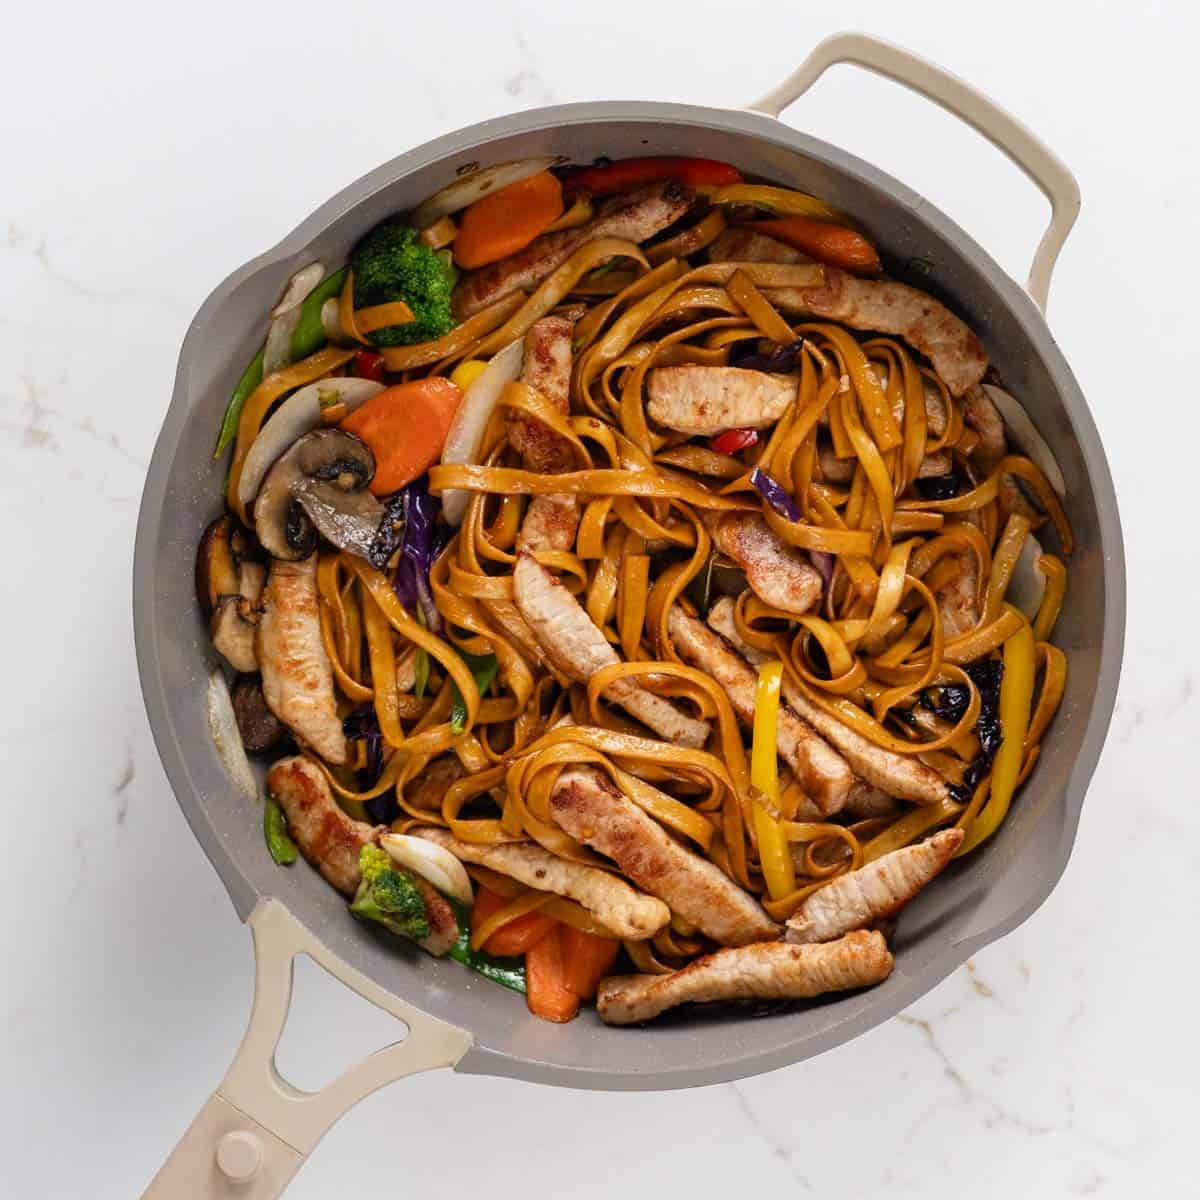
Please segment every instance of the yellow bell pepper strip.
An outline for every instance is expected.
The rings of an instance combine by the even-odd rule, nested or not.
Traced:
[[[751,784],[772,807],[778,805],[777,729],[783,664],[778,659],[763,663],[760,667],[756,691],[751,762]],[[760,863],[770,898],[779,900],[795,890],[795,874],[786,835],[781,824],[756,795],[753,805],[755,831],[757,835]]]
[[[843,224],[849,223],[845,215],[815,197],[796,190],[754,184],[734,183],[717,189],[708,199],[713,206],[732,205],[745,205],[769,211],[781,217],[799,216]]]
[[[294,364],[266,376],[246,400],[240,415],[233,458],[230,467],[227,489],[227,502],[244,523],[248,520],[238,497],[238,485],[246,457],[272,405],[286,393],[323,377],[353,358],[357,350],[327,347]]]
[[[966,829],[966,836],[956,855],[967,854],[993,834],[1005,817],[1015,790],[1024,757],[1024,745],[1030,722],[1036,662],[1034,633],[1028,623],[1023,620],[1020,627],[1005,641],[1003,651],[1004,673],[1000,691],[999,706],[1002,740],[993,765],[990,796],[978,815]]]
[[[488,365],[487,361],[479,359],[468,359],[459,363],[450,374],[450,381],[464,391],[481,375]]]
[[[1065,565],[1056,555],[1044,554],[1037,559],[1037,565],[1045,576],[1046,580],[1042,601],[1033,624],[1033,635],[1036,641],[1043,642],[1049,639],[1058,618],[1065,596],[1067,581],[1067,573]]]

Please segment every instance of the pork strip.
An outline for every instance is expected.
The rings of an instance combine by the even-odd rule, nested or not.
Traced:
[[[296,755],[274,763],[267,776],[268,791],[281,806],[291,835],[305,858],[331,884],[348,897],[353,897],[360,883],[359,856],[361,849],[386,831],[386,827],[374,827],[352,819],[337,805],[324,774],[311,760]],[[453,946],[458,936],[457,918],[448,902],[426,881],[395,866],[395,870],[411,879],[424,898],[430,933],[417,943],[434,956],[442,956]]]
[[[517,289],[530,290],[545,279],[577,249],[587,242],[602,237],[613,237],[640,243],[664,229],[686,213],[694,201],[694,193],[678,181],[669,181],[614,196],[605,202],[591,221],[577,228],[541,235],[524,249],[504,259],[465,274],[456,286],[452,300],[454,315],[462,320]]]
[[[964,835],[961,829],[946,829],[924,842],[892,851],[856,871],[838,877],[806,898],[787,923],[786,939],[793,943],[828,942],[880,920],[894,915],[945,867],[962,842]]]
[[[429,812],[439,812],[446,792],[451,785],[467,774],[460,761],[450,752],[432,760],[404,786],[404,799],[415,808]]]
[[[780,704],[777,723],[777,751],[792,769],[802,789],[813,800],[820,814],[827,816],[840,811],[854,782],[853,773],[843,758],[785,704]],[[676,604],[668,614],[668,630],[676,650],[685,660],[711,676],[725,692],[738,718],[747,726],[753,726],[757,681],[755,670],[719,636]]]
[[[437,827],[414,830],[416,835],[442,846],[461,860],[489,868],[537,890],[551,892],[575,900],[617,937],[641,941],[653,936],[669,923],[670,911],[661,900],[641,893],[614,874],[602,869],[561,859],[537,844],[527,842],[480,845],[461,841],[446,830]]]
[[[713,262],[770,262],[784,264],[798,264],[812,262],[810,258],[798,250],[779,240],[753,230],[735,227],[725,229],[708,247],[708,259]]]
[[[567,589],[530,555],[519,553],[513,575],[515,600],[521,615],[535,635],[550,663],[574,681],[586,683],[597,671],[621,661],[616,652]],[[666,740],[682,746],[701,748],[707,740],[710,729],[706,722],[687,716],[666,699],[648,691],[631,680],[617,680],[607,689],[606,696]]]
[[[739,512],[721,514],[701,512],[701,516],[705,521],[717,549],[741,567],[752,590],[766,603],[794,615],[803,615],[819,603],[824,588],[821,577],[804,554],[779,538],[759,513]]]
[[[668,975],[611,976],[601,982],[597,998],[598,1014],[606,1024],[627,1025],[647,1021],[682,1003],[728,1000],[807,999],[830,992],[856,989],[880,983],[890,975],[894,960],[881,933],[858,931],[831,943],[804,945],[775,942],[722,949]]]
[[[613,860],[624,874],[644,891],[664,901],[671,910],[712,939],[728,947],[777,938],[780,929],[756,901],[710,861],[678,844],[658,823],[616,789],[606,775],[593,767],[567,769],[560,776],[550,796],[550,812],[556,823],[570,835]]]
[[[925,293],[901,283],[888,280],[860,279],[835,267],[824,266],[824,283],[812,287],[764,288],[764,295],[782,312],[794,315],[805,314],[836,321],[852,328],[899,336],[928,359],[952,394],[959,397],[981,380],[987,368],[987,355],[975,334],[945,306]]]
[[[692,436],[710,436],[735,428],[765,428],[776,423],[795,401],[798,393],[798,374],[781,374],[731,367],[685,364],[652,368],[647,375],[647,414],[657,425]]]
[[[978,572],[973,554],[955,556],[958,566],[953,577],[936,590],[935,595],[942,621],[945,638],[951,639],[967,632],[975,627],[980,619],[977,595]]]
[[[340,766],[348,761],[348,746],[337,709],[331,665],[321,636],[316,577],[317,554],[297,562],[273,560],[262,599],[263,611],[256,632],[256,651],[261,670],[263,693],[269,709],[302,741],[328,762]]]
[[[844,755],[851,768],[865,781],[888,795],[924,804],[938,803],[950,797],[949,785],[935,769],[924,764],[914,755],[901,755],[877,746],[810,701],[784,674],[783,695],[791,708]],[[733,617],[733,600],[723,596],[710,610],[707,618],[710,627],[725,638],[756,667],[766,657],[739,639]]]

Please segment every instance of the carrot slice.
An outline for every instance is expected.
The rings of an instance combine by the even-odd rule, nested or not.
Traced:
[[[565,987],[581,999],[587,1000],[595,997],[599,982],[609,973],[620,949],[620,941],[563,926],[561,936]]]
[[[482,948],[486,953],[501,957],[516,957],[524,954],[553,928],[557,923],[553,918],[538,912],[530,912],[505,923],[490,936]],[[488,919],[508,905],[510,901],[483,887],[478,887],[470,922],[472,931],[478,930]]]
[[[369,490],[377,496],[389,495],[416,479],[438,460],[462,395],[461,390],[447,379],[432,377],[390,387],[370,398],[341,422],[341,428],[360,437],[371,448],[377,467]]]
[[[874,246],[855,230],[818,220],[796,216],[783,218],[748,222],[744,226],[780,240],[817,260],[852,272],[872,274],[881,271],[880,260]]]
[[[463,213],[453,247],[455,263],[464,268],[472,269],[497,261],[523,249],[559,217],[563,210],[562,187],[558,179],[547,170],[510,184],[474,202]]]
[[[527,999],[528,1007],[533,1014],[543,1019],[563,1024],[572,1019],[578,1011],[579,997],[565,986],[561,934],[561,929],[554,929],[534,945],[525,955]]]

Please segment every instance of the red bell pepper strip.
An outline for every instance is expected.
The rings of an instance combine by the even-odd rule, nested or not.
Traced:
[[[569,193],[585,190],[596,196],[604,196],[665,180],[677,180],[693,187],[719,187],[741,182],[743,177],[733,166],[713,160],[680,156],[661,156],[624,159],[600,166],[570,169],[562,174],[564,189]]]
[[[755,445],[758,440],[757,431],[751,428],[737,428],[728,430],[718,435],[711,440],[710,445],[713,450],[725,454],[733,454]]]
[[[362,350],[357,353],[353,361],[353,374],[357,377],[382,383],[384,379],[384,362],[381,354],[368,350]]]

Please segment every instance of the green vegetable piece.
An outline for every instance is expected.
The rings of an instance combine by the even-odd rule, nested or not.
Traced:
[[[324,345],[327,340],[320,316],[321,309],[325,301],[339,294],[346,276],[347,268],[342,268],[322,282],[301,304],[299,321],[293,335],[289,351],[289,362],[295,362],[313,353]],[[264,350],[260,349],[241,376],[230,399],[222,421],[213,457],[219,457],[235,439],[244,403],[263,379]]]
[[[691,580],[686,589],[686,594],[696,608],[701,618],[705,618],[711,606],[712,579],[714,563],[716,558],[715,553],[710,553],[705,565],[697,575]]]
[[[406,301],[415,316],[413,322],[385,327],[370,334],[370,339],[378,346],[405,345],[432,340],[444,335],[455,325],[450,301],[457,274],[452,265],[431,248],[420,242],[416,230],[392,219],[378,226],[364,237],[353,250],[350,262],[354,274],[353,297],[355,309],[398,301]]]
[[[460,651],[461,656],[471,671],[481,696],[490,685],[498,672],[498,661],[494,655],[477,656]],[[453,700],[451,714],[451,731],[456,734],[460,733],[465,729],[468,714],[466,704],[456,684],[452,684]]]
[[[243,406],[246,400],[262,380],[263,372],[264,350],[260,349],[243,373],[237,384],[228,404],[223,418],[214,452],[214,458],[219,457],[235,438]]]
[[[321,320],[321,310],[327,300],[339,295],[345,280],[347,268],[343,267],[325,279],[305,298],[300,307],[300,316],[292,338],[289,355],[289,362],[295,362],[308,356],[325,345],[327,338]]]
[[[457,942],[448,952],[448,956],[484,977],[521,994],[526,993],[526,979],[523,959],[518,957],[495,957],[481,950],[473,950],[470,945],[469,911],[456,901],[449,900],[458,918],[459,934]]]
[[[264,834],[267,847],[273,860],[280,865],[290,865],[295,862],[298,856],[298,848],[288,833],[286,820],[282,808],[273,797],[267,796],[264,809]]]
[[[419,700],[423,698],[428,684],[430,669],[429,657],[427,651],[423,648],[418,648],[414,660],[414,695]]]
[[[424,899],[410,877],[395,869],[387,852],[372,843],[361,848],[359,862],[362,880],[350,907],[350,912],[363,919],[376,921],[394,933],[417,940],[428,936],[430,929]]]

